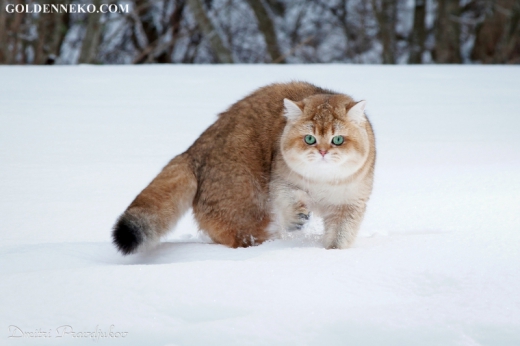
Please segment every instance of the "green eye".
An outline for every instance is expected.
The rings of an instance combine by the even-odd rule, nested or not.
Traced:
[[[332,143],[335,145],[340,145],[344,143],[344,137],[342,136],[335,136],[334,138],[333,136]]]
[[[312,145],[316,143],[316,138],[314,136],[310,135],[306,135],[304,138],[305,143],[309,145]]]

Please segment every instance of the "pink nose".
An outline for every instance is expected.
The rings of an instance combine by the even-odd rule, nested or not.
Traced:
[[[320,154],[324,157],[327,153],[327,151],[325,150],[319,150]]]

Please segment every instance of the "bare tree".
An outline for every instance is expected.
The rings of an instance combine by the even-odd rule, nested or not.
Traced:
[[[7,38],[6,11],[4,10],[6,5],[5,0],[0,0],[0,64],[2,63],[6,63],[7,61],[7,57],[9,53]]]
[[[492,3],[488,6],[484,8],[484,20],[476,27],[476,35],[474,47],[472,53],[472,58],[483,63],[520,63],[520,1],[516,0],[500,0]]]
[[[162,48],[162,50],[158,56],[157,61],[163,63],[172,63],[172,56],[175,45],[180,35],[181,29],[181,22],[183,17],[185,6],[185,0],[179,0],[171,14],[165,22],[163,27],[171,29],[171,38]]]
[[[461,8],[459,1],[447,0],[438,0],[438,5],[435,35],[435,46],[433,54],[434,60],[438,63],[461,63],[462,59],[460,50],[461,46],[460,37],[461,33],[460,22],[458,19],[461,13]]]
[[[224,63],[233,63],[232,55],[230,51],[224,44],[217,31],[215,27],[206,13],[201,0],[187,0],[187,4],[196,20],[198,25],[201,29],[204,35],[209,41],[211,46],[218,58],[219,62]]]
[[[382,58],[384,64],[396,64],[396,35],[397,13],[397,1],[393,0],[372,0],[373,9],[379,26],[378,37],[383,47]]]
[[[418,64],[422,63],[422,57],[425,47],[426,35],[427,35],[425,23],[426,13],[426,0],[415,0],[414,13],[413,21],[412,32],[410,36],[410,51],[409,64]]]
[[[401,64],[408,54],[408,63],[421,63],[425,52],[431,52],[435,63],[520,63],[520,0],[369,0],[160,0],[133,0],[130,13],[57,13],[6,12],[6,5],[34,5],[35,0],[0,0],[0,64],[28,64],[63,63],[196,63],[234,62],[251,63],[265,62],[318,63],[340,62]],[[99,6],[103,0],[53,0],[54,4],[84,3],[92,1]],[[107,0],[111,4],[127,4],[129,0]],[[434,18],[433,27],[429,18]]]
[[[97,53],[100,42],[101,32],[102,28],[101,17],[101,13],[97,12],[88,15],[87,24],[85,34],[83,41],[79,58],[79,63],[92,63],[96,62]],[[101,0],[94,0],[93,3],[98,9],[101,4]]]
[[[26,44],[25,31],[25,25],[24,25],[26,14],[17,12],[8,15],[5,11],[5,6],[7,5],[7,1],[1,1],[0,16],[0,23],[2,26],[0,29],[0,36],[2,39],[0,42],[1,47],[0,52],[0,63],[11,64],[17,64],[22,63],[25,59],[23,49]],[[22,4],[23,0],[17,0],[12,4],[15,5]]]
[[[271,62],[275,62],[284,63],[285,59],[280,52],[274,24],[265,7],[261,0],[246,0],[253,10],[254,13],[257,20],[258,26],[264,37]]]

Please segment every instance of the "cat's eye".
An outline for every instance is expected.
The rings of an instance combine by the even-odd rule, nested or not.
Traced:
[[[334,136],[332,139],[332,143],[335,145],[340,145],[344,143],[344,137],[342,136]]]
[[[309,145],[312,145],[316,143],[316,138],[314,136],[310,135],[306,135],[304,138],[305,143]]]

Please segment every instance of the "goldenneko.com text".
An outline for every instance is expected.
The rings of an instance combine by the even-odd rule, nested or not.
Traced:
[[[98,6],[91,4],[36,4],[7,4],[4,10],[8,13],[130,13],[130,4],[102,4]]]

